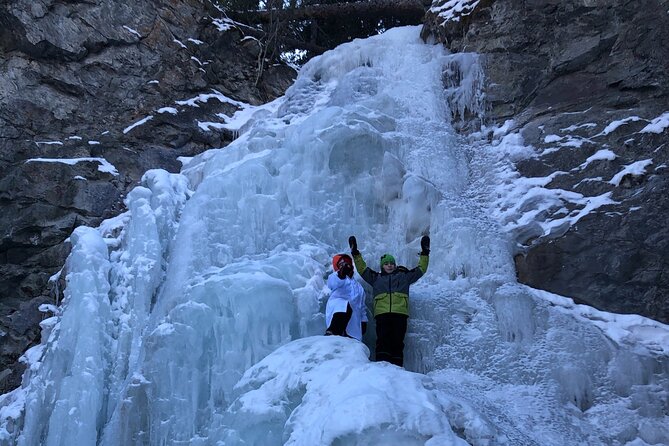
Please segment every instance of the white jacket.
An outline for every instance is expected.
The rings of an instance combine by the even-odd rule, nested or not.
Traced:
[[[368,321],[365,303],[365,293],[363,287],[354,279],[347,277],[340,279],[334,271],[328,278],[327,284],[331,291],[326,307],[326,328],[330,326],[334,313],[341,312],[345,313],[347,309],[347,304],[350,304],[352,311],[352,315],[345,331],[349,336],[361,341],[362,335],[361,322],[366,322]]]

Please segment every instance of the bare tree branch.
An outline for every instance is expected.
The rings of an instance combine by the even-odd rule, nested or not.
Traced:
[[[293,9],[258,10],[252,11],[228,11],[228,15],[236,20],[240,20],[255,23],[268,23],[273,20],[288,21],[316,19],[333,20],[339,19],[343,20],[347,17],[365,18],[376,17],[380,15],[391,15],[409,19],[414,18],[421,20],[425,12],[425,7],[421,0],[370,0],[357,2],[314,5]]]

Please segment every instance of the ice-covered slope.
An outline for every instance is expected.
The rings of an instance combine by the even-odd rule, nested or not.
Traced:
[[[442,47],[422,44],[418,28],[404,28],[342,46],[308,63],[286,97],[256,113],[239,139],[224,149],[210,151],[186,162],[181,175],[151,170],[127,199],[128,212],[98,229],[78,228],[72,236],[73,251],[66,268],[68,286],[62,315],[46,320],[43,344],[29,352],[30,367],[22,388],[0,399],[0,443],[25,445],[114,444],[296,444],[534,444],[538,445],[656,443],[667,440],[667,327],[642,318],[626,321],[573,305],[567,300],[517,285],[508,238],[494,219],[499,184],[510,181],[499,146],[467,143],[452,132],[449,107],[461,112],[481,102],[475,87],[481,74],[474,55],[447,56]],[[331,255],[345,250],[347,237],[354,233],[370,266],[386,251],[411,268],[417,261],[419,237],[429,232],[433,247],[429,273],[412,288],[412,314],[407,342],[407,371],[382,363],[367,362],[368,348],[351,340],[312,337],[323,332],[324,281]],[[459,87],[444,91],[444,76],[449,76]],[[373,346],[373,325],[365,341]]]

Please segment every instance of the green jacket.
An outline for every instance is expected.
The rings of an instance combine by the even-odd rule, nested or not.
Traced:
[[[415,282],[423,276],[427,270],[429,261],[428,255],[421,255],[417,267],[411,270],[407,270],[401,267],[396,268],[394,272],[390,274],[376,272],[368,268],[360,253],[354,257],[355,266],[358,272],[365,281],[372,286],[374,298],[374,316],[386,313],[397,313],[409,316],[409,286]]]

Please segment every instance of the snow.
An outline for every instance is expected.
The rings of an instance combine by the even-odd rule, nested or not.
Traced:
[[[573,131],[585,128],[593,128],[597,126],[597,124],[593,123],[582,123],[584,124],[572,125],[570,126],[565,128],[561,128],[560,131],[563,132],[573,132]]]
[[[41,144],[44,145],[62,145],[64,144],[60,141],[36,141],[35,143],[39,145]]]
[[[177,105],[187,105],[193,107],[198,107],[197,103],[201,102],[205,103],[212,99],[216,99],[222,103],[226,103],[237,106],[243,108],[249,105],[248,104],[235,100],[224,95],[216,90],[212,90],[214,93],[202,94],[186,100],[176,101]]]
[[[562,140],[563,138],[557,135],[551,134],[553,135],[548,135],[545,137],[544,138],[544,143],[546,143],[548,144],[556,142]]]
[[[180,156],[182,157],[177,157],[177,161],[179,161],[182,165],[182,167],[186,167],[194,158],[195,157],[190,157]]]
[[[555,229],[563,231],[566,223],[569,227],[575,225],[578,221],[592,212],[605,205],[616,204],[616,202],[611,199],[612,192],[607,192],[598,196],[590,197],[577,197],[572,199],[572,202],[579,204],[583,206],[580,210],[573,211],[564,218],[553,220],[549,223],[541,225],[544,227],[544,235],[552,234]]]
[[[614,314],[601,311],[585,305],[575,304],[574,300],[541,290],[532,291],[539,297],[549,302],[565,313],[576,319],[581,319],[598,327],[612,340],[621,345],[627,344],[634,349],[646,349],[649,354],[660,357],[669,355],[669,325],[660,323],[641,316],[630,314]]]
[[[200,40],[191,38],[188,38],[187,40],[197,45],[201,45],[205,43],[204,42]]]
[[[281,98],[269,103],[258,106],[251,106],[245,104],[231,116],[217,115],[225,121],[226,128],[233,130],[239,130],[246,126],[250,125],[256,119],[258,119],[276,112],[283,103],[283,99]]]
[[[566,135],[566,141],[560,143],[560,146],[565,147],[569,147],[578,148],[582,147],[586,143],[592,143],[591,139],[580,137],[581,136]]]
[[[623,178],[628,175],[636,176],[640,176],[645,174],[647,167],[653,164],[652,159],[647,159],[645,160],[641,160],[624,166],[623,170],[622,170],[613,176],[609,183],[614,185],[619,186]]]
[[[97,157],[84,157],[80,158],[35,158],[24,161],[27,163],[32,162],[55,163],[60,163],[70,165],[74,165],[80,162],[96,162],[99,164],[98,171],[103,172],[109,173],[115,176],[119,175],[117,169],[110,163],[106,159]]]
[[[592,178],[585,178],[575,185],[574,188],[578,187],[581,183],[594,182],[602,182],[604,178],[600,177],[594,177]]]
[[[506,230],[510,232],[524,230],[527,225],[538,236],[554,235],[563,233],[585,216],[603,206],[616,203],[611,198],[611,192],[604,193],[598,196],[589,197],[575,192],[555,188],[551,189],[545,187],[557,176],[566,173],[562,172],[555,172],[547,177],[517,178],[511,183],[497,186],[498,203],[497,208],[494,212],[505,225]],[[550,214],[550,210],[562,208],[565,202],[577,207],[563,217],[559,217],[560,213],[556,212],[553,217],[542,221],[539,216]]]
[[[590,139],[575,135],[568,134],[561,136],[554,134],[544,136],[544,140],[543,142],[547,144],[556,143],[561,147],[567,147],[580,148],[586,143],[593,143]],[[559,130],[563,133],[572,132],[584,128],[589,128],[597,126],[593,123],[583,123],[585,124],[573,125]]]
[[[525,145],[524,141],[519,132],[514,132],[500,135],[502,139],[496,139],[493,143],[494,147],[499,159],[507,159],[513,161],[517,161],[529,158],[534,155],[534,150],[532,147]]]
[[[184,105],[197,106],[197,102],[205,102],[213,97],[222,102],[228,102],[240,108],[230,116],[220,113],[215,115],[224,122],[197,121],[198,127],[206,132],[212,129],[224,129],[229,130],[238,135],[244,129],[249,127],[257,120],[266,117],[275,112],[283,103],[283,98],[279,98],[269,103],[258,106],[252,106],[226,97],[219,93],[212,95],[201,95],[195,98],[185,101],[180,101],[178,105]]]
[[[212,23],[217,27],[218,31],[223,32],[227,31],[233,28],[237,27],[238,24],[239,23],[227,18],[213,18]],[[246,25],[241,25],[244,26]]]
[[[620,127],[629,123],[630,122],[637,122],[643,119],[637,116],[636,116],[632,116],[623,119],[614,121],[608,124],[597,136],[604,136],[609,134],[613,132]]]
[[[565,112],[561,114],[567,115],[571,115],[584,114],[588,112],[593,108],[591,107],[590,107],[586,109],[581,111],[571,112]]]
[[[187,49],[187,46],[181,42],[181,41],[177,39],[173,39],[173,42],[180,46],[181,48],[186,49]]]
[[[651,120],[649,124],[640,131],[640,133],[658,133],[656,134],[662,133],[665,129],[669,127],[669,112],[666,112],[661,115]]]
[[[604,160],[611,161],[617,158],[617,155],[609,149],[601,149],[594,154],[587,158],[585,162],[581,164],[578,168],[583,169],[587,168],[589,165],[595,161]]]
[[[254,438],[262,444],[277,444],[277,433],[282,433],[283,444],[290,445],[342,444],[435,445],[504,444],[504,437],[475,409],[458,399],[445,396],[428,376],[410,372],[387,363],[373,363],[368,360],[369,350],[362,344],[350,339],[334,337],[306,337],[281,347],[248,370],[235,386],[235,394],[239,395],[233,404],[235,411],[232,424],[244,427],[239,436]],[[464,439],[455,434],[455,430],[463,432]],[[258,432],[266,435],[259,438]]]
[[[517,283],[513,258],[516,230],[542,237],[558,234],[612,201],[610,192],[591,197],[547,186],[564,172],[537,178],[520,178],[513,163],[537,156],[510,122],[492,129],[493,140],[471,140],[458,134],[449,122],[461,109],[478,107],[478,57],[466,54],[450,55],[441,47],[423,44],[416,26],[345,44],[308,62],[283,98],[259,108],[231,101],[239,110],[232,117],[216,116],[237,131],[237,138],[227,146],[184,159],[181,174],[150,170],[124,200],[128,211],[95,229],[79,227],[71,237],[72,252],[63,271],[67,284],[62,312],[42,322],[42,341],[24,356],[28,369],[21,388],[0,397],[0,445],[60,444],[323,445],[576,445],[663,444],[669,437],[668,327],[640,316],[605,313]],[[363,341],[322,336],[328,292],[324,279],[331,271],[331,255],[347,251],[347,237],[354,234],[369,265],[389,251],[405,266],[415,267],[422,234],[432,236],[430,270],[411,288],[411,312],[405,350],[406,370],[374,361],[375,329],[373,320]],[[178,104],[194,106],[212,99],[230,100],[214,91]],[[590,157],[591,162],[613,156],[603,151]]]
[[[217,129],[221,129],[226,128],[225,124],[223,123],[211,122],[202,122],[198,120],[197,123],[199,128],[205,131],[210,131],[212,128]]]
[[[178,110],[176,108],[170,107],[163,107],[155,111],[160,114],[167,113],[175,115],[178,114]]]
[[[123,130],[123,134],[126,134],[135,128],[144,124],[149,121],[153,119],[153,115],[150,115],[134,123],[127,127]]]
[[[539,151],[525,144],[519,132],[511,131],[506,134],[493,134],[492,144],[483,144],[481,149],[489,152],[490,161],[494,163],[495,180],[488,180],[494,196],[491,212],[507,233],[521,242],[538,237],[556,237],[562,235],[584,217],[604,206],[616,204],[611,198],[611,193],[604,193],[597,196],[586,196],[576,192],[547,186],[558,176],[567,173],[557,171],[545,177],[528,178],[520,176],[513,163],[532,157],[540,157],[560,149],[553,147]],[[558,142],[559,147],[579,147],[586,142],[593,143],[589,139],[571,135],[546,135],[545,142]],[[571,170],[583,170],[595,161],[615,159],[616,155],[608,149],[601,149]],[[601,178],[586,178],[576,185],[590,181],[601,181]]]
[[[498,137],[503,136],[510,132],[511,129],[514,125],[515,124],[513,120],[505,120],[504,124],[500,126],[497,127],[497,126],[492,129],[493,131],[493,135],[494,137]]]
[[[480,0],[449,0],[436,6],[432,6],[429,11],[436,14],[443,20],[442,25],[450,21],[460,21],[461,17],[471,14],[476,7],[480,2]]]
[[[123,25],[123,28],[129,32],[135,35],[140,38],[142,38],[141,34],[137,31],[136,30],[125,25]]]

